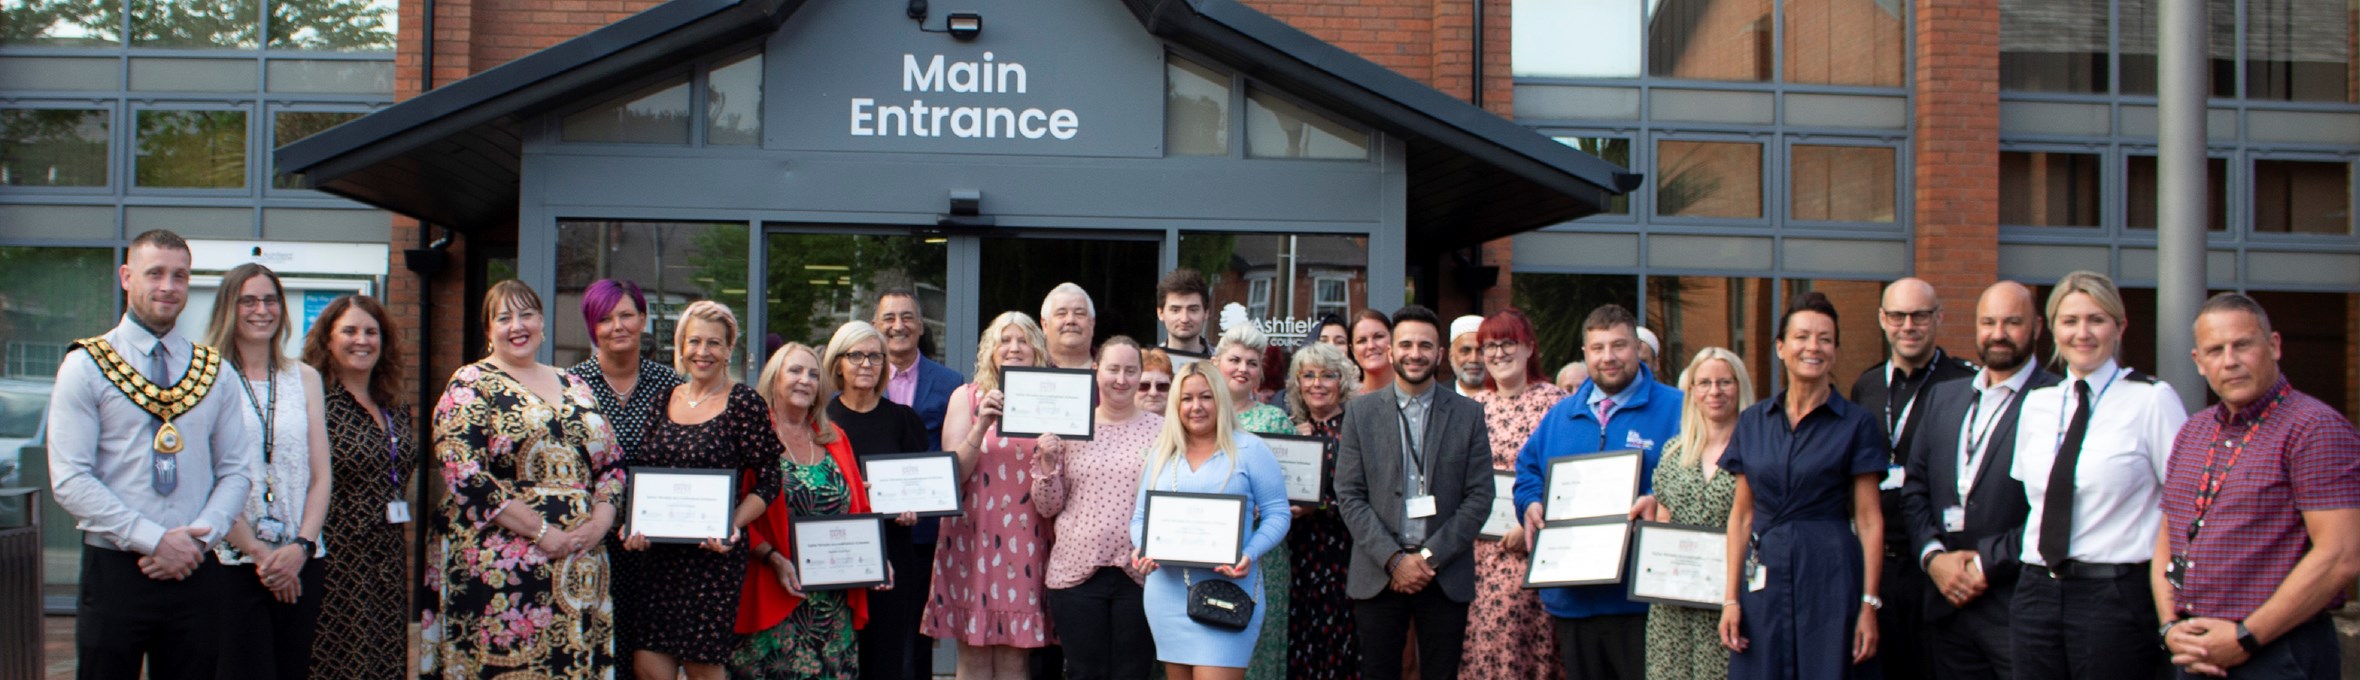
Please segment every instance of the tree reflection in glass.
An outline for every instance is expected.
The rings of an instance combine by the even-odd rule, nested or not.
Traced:
[[[272,0],[269,27],[271,49],[291,49],[333,51],[389,51],[394,50],[398,23],[398,3],[394,0]]]
[[[119,45],[122,8],[120,0],[0,0],[0,44],[78,47]]]
[[[137,153],[135,185],[140,187],[230,189],[245,187],[246,176],[247,113],[239,110],[210,111],[194,110],[144,110],[137,113],[136,145]]]
[[[251,49],[259,47],[261,8],[259,0],[131,0],[131,33],[133,45],[138,47]]]

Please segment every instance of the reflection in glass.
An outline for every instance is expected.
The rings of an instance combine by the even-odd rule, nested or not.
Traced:
[[[690,90],[688,78],[684,75],[654,84],[565,117],[562,123],[561,139],[571,142],[604,142],[684,145],[688,143],[690,126]]]
[[[761,118],[763,55],[757,52],[735,60],[716,64],[708,71],[707,128],[706,143],[713,145],[759,145],[762,127]]]
[[[2131,229],[2156,229],[2158,223],[2157,160],[2155,156],[2133,155],[2127,157],[2125,223]],[[2227,198],[2225,188],[2227,184],[2227,160],[2213,157],[2208,162],[2206,172],[2208,187],[2208,230],[2218,232],[2227,230]]]
[[[645,358],[669,366],[674,358],[673,336],[679,313],[690,303],[708,298],[726,305],[739,317],[744,330],[747,311],[748,227],[740,223],[642,222],[561,220],[558,225],[556,283],[546,335],[554,340],[556,366],[569,367],[590,357],[592,350],[589,329],[579,312],[584,291],[592,282],[605,278],[629,279],[641,287],[648,304],[648,321],[642,347]],[[749,349],[742,339],[730,365],[732,378],[742,380]]]
[[[123,7],[120,2],[80,0],[0,0],[0,44],[15,45],[69,47],[113,46],[118,44]]]
[[[2250,291],[2248,295],[2272,314],[2272,329],[2280,336],[2282,356],[2279,363],[2283,367],[2302,367],[2282,372],[2293,387],[2326,403],[2339,412],[2351,414],[2351,367],[2355,357],[2349,346],[2353,310],[2360,309],[2360,294]]]
[[[1761,144],[1746,142],[1713,142],[1666,140],[1658,143],[1656,214],[1663,216],[1761,218]]]
[[[765,300],[768,333],[780,340],[823,347],[840,325],[851,320],[874,321],[877,293],[898,287],[915,291],[926,332],[920,339],[920,352],[965,373],[973,357],[946,357],[940,352],[948,330],[946,313],[947,241],[902,235],[806,234],[773,233],[767,236]]]
[[[1160,241],[1150,240],[1103,240],[1072,238],[1002,238],[981,239],[979,317],[972,328],[979,333],[995,315],[1005,311],[1020,311],[1038,320],[1045,295],[1060,282],[1074,282],[1090,294],[1097,314],[1092,347],[1112,336],[1121,333],[1148,345],[1157,336],[1158,323],[1153,313],[1155,283],[1159,272]],[[1054,336],[1054,328],[1043,328]]]
[[[1651,3],[1646,30],[1651,75],[1659,77],[1727,81],[1768,81],[1772,78],[1773,23],[1770,0],[1665,0]]]
[[[2254,231],[2264,233],[2291,233],[2344,235],[2352,233],[2351,193],[2352,189],[2351,163],[2334,162],[2258,159],[2253,162]]]
[[[2349,78],[2356,70],[2351,0],[2247,0],[2246,68],[2247,96],[2253,99],[2336,102],[2356,102]]]
[[[107,186],[109,112],[102,109],[0,109],[0,185],[15,186],[94,187]]]
[[[246,178],[247,112],[240,110],[141,110],[136,113],[135,148],[137,152],[135,187],[231,189],[244,187]]]
[[[1609,303],[1621,305],[1635,313],[1639,311],[1637,277],[1624,275],[1550,274],[1517,272],[1512,278],[1512,304],[1525,313],[1532,323],[1536,336],[1538,354],[1544,371],[1553,377],[1559,368],[1570,362],[1582,360],[1582,322],[1593,309]]]
[[[1227,154],[1231,79],[1227,75],[1175,55],[1167,55],[1167,100],[1165,141],[1167,156],[1218,156]]]
[[[1886,147],[1819,146],[1798,144],[1790,148],[1790,182],[1792,219],[1806,221],[1825,221],[1890,223],[1894,221],[1897,179],[1894,149]]]
[[[1887,359],[1887,351],[1882,329],[1876,317],[1881,304],[1883,284],[1872,281],[1786,279],[1786,301],[1790,302],[1806,292],[1815,291],[1823,293],[1838,313],[1838,352],[1830,373],[1836,389],[1849,395],[1851,386],[1859,376]],[[1784,382],[1765,382],[1764,372],[1757,372],[1754,377],[1757,385],[1772,385],[1764,392],[1773,393],[1782,388]],[[1768,319],[1773,324],[1769,332],[1775,341],[1775,315]]]
[[[1216,321],[1228,304],[1244,305],[1250,319],[1309,322],[1326,312],[1343,317],[1367,304],[1368,246],[1366,237],[1329,235],[1232,234],[1192,232],[1181,236],[1179,265],[1203,272],[1210,286],[1209,315]],[[1283,323],[1269,333],[1276,344],[1297,345],[1306,328]]]
[[[1257,158],[1298,158],[1340,160],[1365,160],[1368,156],[1369,135],[1259,88],[1248,88],[1246,105],[1247,156]]]
[[[1999,219],[2001,224],[2031,226],[2095,227],[2100,225],[2099,155],[2078,153],[2005,151],[2000,153]]]
[[[1631,78],[1640,75],[1640,3],[1633,0],[1530,0],[1512,3],[1511,46],[1514,77]]]
[[[1658,381],[1676,385],[1679,373],[1700,349],[1718,347],[1732,351],[1745,361],[1756,388],[1755,399],[1766,397],[1772,390],[1767,366],[1772,359],[1777,310],[1770,279],[1697,276],[1648,276],[1649,303],[1644,324],[1656,332],[1663,347],[1656,368]]]
[[[2001,26],[2000,86],[2007,91],[2096,93],[2108,90],[2108,0],[2000,0]]]
[[[259,0],[130,0],[132,44],[137,47],[254,49],[259,46],[261,11]]]
[[[2122,94],[2153,95],[2157,93],[2158,48],[2156,34],[2159,24],[2161,0],[2118,0],[2117,9],[2121,33],[2119,54]],[[2209,48],[2210,97],[2235,97],[2236,21],[2236,0],[2206,0]]]
[[[32,486],[48,488],[53,481],[45,455],[18,456],[18,450],[40,425],[54,387],[55,376],[71,342],[116,323],[113,252],[106,248],[0,247],[0,429],[0,444],[6,445],[0,460],[15,464],[0,472],[0,487]],[[59,507],[48,493],[43,495],[41,536],[44,592],[49,595],[71,595],[80,578],[81,535],[72,516]],[[0,526],[15,526],[22,523],[11,502],[0,514]]]
[[[282,147],[364,115],[357,112],[288,111],[281,111],[274,114],[273,147]],[[273,187],[283,189],[298,189],[303,188],[299,180],[292,175],[274,174]]]
[[[1901,87],[1904,83],[1904,50],[1905,42],[1904,3],[1900,0],[1786,0],[1784,7],[1784,80],[1795,83],[1880,87]]]
[[[1631,167],[1630,149],[1631,143],[1628,138],[1612,137],[1573,137],[1559,136],[1556,140],[1613,164],[1626,168]],[[1616,194],[1610,198],[1606,209],[1600,214],[1626,215],[1630,213],[1628,194]]]
[[[398,22],[398,2],[394,0],[270,0],[269,44],[272,49],[288,49],[334,51],[392,51],[395,45]]]

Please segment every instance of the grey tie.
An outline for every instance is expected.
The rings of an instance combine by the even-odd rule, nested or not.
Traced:
[[[177,487],[177,463],[176,456],[151,449],[153,487],[159,494],[170,495]],[[151,354],[152,360],[149,376],[151,381],[160,387],[171,386],[167,346],[160,338]],[[150,431],[150,443],[152,448],[154,434],[163,424],[160,420]]]

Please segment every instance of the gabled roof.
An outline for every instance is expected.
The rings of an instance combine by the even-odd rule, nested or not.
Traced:
[[[775,31],[805,0],[670,0],[649,10],[279,149],[277,167],[301,177],[304,185],[462,231],[501,227],[513,222],[519,196],[522,125],[538,115],[691,59]],[[1206,55],[1290,94],[1403,139],[1408,147],[1407,224],[1410,251],[1464,246],[1596,213],[1610,197],[1638,186],[1637,176],[1312,37],[1233,0],[1121,0],[1152,34]]]

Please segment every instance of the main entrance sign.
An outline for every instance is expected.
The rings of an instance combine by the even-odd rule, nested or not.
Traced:
[[[1073,140],[1079,133],[1079,115],[1070,107],[1047,110],[1037,107],[928,105],[925,99],[910,99],[908,106],[880,102],[870,97],[851,98],[850,129],[851,136],[895,136]],[[980,61],[951,62],[946,69],[946,55],[936,54],[922,65],[916,54],[903,54],[901,88],[903,92],[975,94],[1028,94],[1030,74],[1021,63],[996,61],[996,54],[987,50]]]

